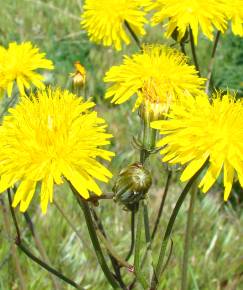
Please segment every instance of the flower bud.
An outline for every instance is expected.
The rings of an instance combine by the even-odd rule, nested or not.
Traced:
[[[151,175],[149,171],[140,163],[135,163],[130,165],[122,170],[119,175],[113,188],[113,191],[115,194],[114,200],[124,205],[126,209],[131,210],[137,207],[138,202],[142,199],[149,189],[151,185],[152,181]]]
[[[86,72],[85,68],[81,65],[79,61],[76,61],[74,65],[75,68],[75,72],[70,74],[73,80],[73,83],[74,87],[78,87],[80,88],[84,86],[86,79]]]

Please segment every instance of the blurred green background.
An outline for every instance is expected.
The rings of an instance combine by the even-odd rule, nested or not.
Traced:
[[[93,97],[97,104],[96,108],[109,124],[109,130],[114,136],[111,149],[117,153],[112,162],[111,169],[115,175],[125,166],[138,160],[139,154],[131,145],[132,136],[140,136],[139,117],[131,111],[134,100],[120,106],[114,106],[104,99],[105,86],[103,80],[105,72],[113,65],[121,62],[123,54],[130,54],[137,51],[137,47],[133,45],[126,47],[120,52],[90,43],[85,32],[80,29],[80,17],[82,6],[82,0],[17,0],[0,0],[1,13],[0,22],[0,44],[6,46],[12,41],[31,41],[47,54],[47,58],[52,59],[55,65],[55,71],[45,73],[47,82],[53,85],[71,89],[71,80],[69,74],[74,70],[73,63],[78,60],[84,65],[87,71],[87,79],[86,94]],[[223,201],[223,191],[220,182],[206,195],[200,193],[197,199],[193,229],[193,243],[191,251],[189,274],[189,290],[243,290],[243,213],[239,198],[242,189],[236,184],[231,201],[226,204]],[[71,193],[63,186],[56,189],[55,197],[57,204],[61,207],[80,234],[81,239],[74,233],[55,205],[49,206],[47,215],[43,216],[40,212],[37,195],[32,203],[30,210],[37,234],[42,242],[51,264],[66,275],[82,285],[85,289],[100,290],[110,289],[101,272],[91,245],[82,213]],[[0,241],[0,290],[20,289],[18,266],[22,271],[27,290],[47,290],[55,289],[49,274],[31,261],[14,246],[15,233],[11,223],[6,194],[1,195]],[[213,83],[216,88],[238,90],[239,97],[243,95],[243,39],[234,36],[228,31],[220,40],[217,52],[217,57],[213,72]],[[130,216],[121,206],[102,200],[97,210],[106,228],[110,239],[120,255],[125,256],[129,249],[130,237]],[[174,248],[171,260],[167,269],[160,289],[171,290],[179,289],[185,225],[188,200],[179,215],[173,234]],[[153,176],[153,184],[150,194],[150,223],[154,223],[165,184],[166,170],[158,155],[152,155],[149,163]],[[173,207],[183,185],[178,182],[178,173],[175,172],[157,237],[154,246],[154,257],[156,261],[163,232]],[[203,76],[206,76],[212,44],[201,35],[197,51]],[[149,43],[157,42],[174,46],[173,40],[163,38],[162,27],[158,26],[153,28],[147,26],[147,34],[142,41]],[[22,215],[18,213],[24,241],[35,254],[39,254]],[[73,289],[60,281],[55,280],[57,289]],[[122,270],[127,282],[132,280],[132,274]],[[103,189],[110,192],[115,178]],[[2,99],[2,111],[8,100]],[[186,45],[186,51],[190,55],[189,45]],[[140,289],[139,284],[134,289]]]

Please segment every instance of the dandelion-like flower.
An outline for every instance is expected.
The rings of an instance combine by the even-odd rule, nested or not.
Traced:
[[[131,57],[125,56],[123,64],[119,66],[113,66],[106,74],[104,81],[114,83],[108,89],[105,96],[107,98],[113,97],[111,101],[116,104],[120,104],[128,100],[136,93],[138,97],[133,109],[134,110],[142,104],[146,104],[151,110],[157,110],[161,112],[167,111],[170,104],[174,98],[186,95],[196,95],[200,93],[204,83],[204,79],[198,77],[195,67],[187,64],[187,59],[184,54],[174,49],[159,45],[146,45],[141,53],[136,53]]]
[[[43,88],[44,86],[43,81],[44,77],[35,71],[38,69],[54,69],[53,62],[45,58],[45,53],[40,53],[39,48],[35,47],[29,42],[24,42],[18,45],[16,42],[12,42],[7,49],[1,46],[0,47],[0,88],[3,90],[7,90],[8,96],[11,96],[14,83],[16,81],[19,91],[21,95],[25,95],[25,88],[29,89],[32,82],[37,88]]]
[[[36,95],[31,94],[30,98],[22,97],[20,102],[16,107],[9,110],[9,115],[4,118],[2,126],[0,128],[0,177],[0,193],[11,187],[15,184],[19,184],[13,200],[13,206],[16,207],[20,202],[20,211],[24,212],[28,207],[36,190],[37,184],[41,184],[40,196],[42,212],[46,212],[48,203],[53,201],[53,190],[54,184],[61,184],[67,178],[83,198],[88,199],[90,190],[97,195],[101,195],[101,190],[94,179],[98,179],[106,183],[111,176],[111,172],[96,159],[98,157],[109,161],[114,154],[112,152],[99,148],[110,143],[111,134],[106,133],[106,124],[104,120],[98,117],[96,111],[89,111],[95,104],[89,101],[85,102],[80,98],[66,91],[62,91],[59,89],[48,88],[42,91],[38,91]]]
[[[197,44],[199,26],[201,27],[202,31],[206,37],[212,40],[213,38],[214,27],[223,32],[224,32],[227,26],[227,19],[226,15],[227,7],[224,2],[224,0],[192,0],[183,0],[179,1],[175,0],[159,0],[151,2],[150,8],[155,10],[152,20],[152,25],[155,25],[167,19],[169,20],[165,25],[166,29],[165,37],[170,37],[177,28],[178,34],[178,40],[180,41],[185,34],[189,26],[191,27],[195,43]]]
[[[230,0],[232,1],[225,0],[228,8],[227,10],[229,19],[232,21],[232,30],[235,35],[243,36],[243,0]]]
[[[142,1],[134,0],[86,0],[84,6],[84,12],[81,17],[82,17],[81,24],[84,29],[87,30],[89,38],[93,41],[97,43],[101,43],[105,46],[109,46],[114,45],[117,50],[121,50],[121,43],[123,40],[126,44],[130,44],[130,38],[126,30],[125,25],[125,20],[137,36],[145,34],[144,25],[147,21],[145,17],[146,13],[141,10]]]
[[[156,145],[165,147],[161,150],[164,162],[186,164],[187,165],[181,176],[181,180],[185,181],[189,179],[200,169],[207,159],[209,159],[209,166],[199,185],[203,192],[207,192],[216,181],[221,171],[224,171],[224,200],[227,200],[230,194],[234,177],[237,173],[240,184],[243,188],[243,125],[242,121],[243,111],[243,102],[235,100],[234,96],[227,94],[223,95],[217,92],[210,103],[206,95],[198,96],[196,98],[188,97],[173,104],[168,115],[168,120],[164,120],[156,121],[151,124],[152,128],[159,129],[163,137]]]

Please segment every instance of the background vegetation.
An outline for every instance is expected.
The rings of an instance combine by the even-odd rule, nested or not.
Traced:
[[[87,79],[86,94],[93,97],[97,104],[97,109],[109,124],[109,130],[114,136],[112,148],[116,153],[111,165],[115,176],[122,167],[138,160],[138,154],[131,144],[132,136],[140,135],[137,115],[131,112],[132,102],[121,106],[113,106],[103,99],[105,87],[102,81],[104,74],[111,65],[120,63],[123,54],[137,51],[136,45],[132,45],[119,52],[89,43],[85,32],[80,29],[81,0],[0,0],[1,13],[0,22],[0,44],[5,46],[12,41],[32,41],[54,61],[55,70],[45,74],[48,83],[71,89],[71,81],[69,73],[73,71],[73,63],[78,60],[86,67],[88,74]],[[243,216],[242,205],[239,200],[240,188],[236,184],[231,201],[224,205],[220,184],[205,196],[201,192],[197,198],[195,218],[193,228],[193,246],[191,251],[190,282],[190,290],[238,290],[243,289]],[[55,198],[57,203],[67,215],[71,222],[79,230],[79,238],[72,230],[55,205],[50,206],[46,216],[41,215],[37,200],[32,203],[30,211],[35,227],[36,233],[42,242],[51,264],[82,285],[86,289],[98,290],[109,289],[100,270],[91,246],[82,214],[71,193],[63,186],[56,190]],[[27,290],[44,290],[54,289],[50,275],[30,260],[14,246],[14,229],[7,223],[11,223],[7,205],[7,195],[1,195],[0,227],[0,290],[20,289],[19,278],[16,269],[18,265],[22,270]],[[213,82],[216,87],[234,89],[238,90],[239,95],[243,96],[243,40],[228,33],[220,39],[215,68],[213,72]],[[109,237],[120,254],[125,256],[129,250],[130,230],[130,217],[128,212],[123,211],[121,206],[102,201],[97,209],[108,231]],[[179,289],[184,230],[186,221],[184,216],[189,204],[185,203],[176,224],[173,236],[174,248],[168,271],[165,272],[163,282],[160,289],[173,290]],[[151,223],[154,222],[163,192],[166,176],[164,165],[159,160],[159,156],[152,156],[150,163],[154,175],[153,186],[150,193],[151,213]],[[154,247],[158,247],[166,223],[182,186],[177,180],[177,173],[174,171],[172,183]],[[198,51],[200,66],[205,77],[212,44],[201,36]],[[22,229],[22,235],[29,248],[38,255],[35,244],[22,215],[18,214]],[[162,33],[162,27],[153,28],[147,27],[147,34],[143,41],[165,43]],[[60,281],[55,281],[60,289],[73,289]],[[2,113],[8,100],[3,99],[1,106]],[[114,178],[105,190],[110,191],[114,182]],[[126,279],[132,280],[132,273],[126,273]],[[173,40],[166,40],[167,45],[174,44]],[[189,55],[189,48],[185,47]],[[135,289],[140,289],[138,285]]]

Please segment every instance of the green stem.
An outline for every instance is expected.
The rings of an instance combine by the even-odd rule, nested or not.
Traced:
[[[52,264],[51,263],[43,245],[39,236],[35,229],[33,222],[30,216],[27,211],[24,214],[25,219],[31,233],[37,248],[43,261],[48,264]],[[56,279],[53,275],[50,274],[50,278],[52,282],[53,286],[54,289],[59,290],[60,288]]]
[[[168,173],[165,187],[162,199],[160,205],[160,207],[158,213],[153,230],[152,232],[151,239],[153,241],[157,231],[159,225],[160,219],[162,215],[164,206],[168,191],[170,183],[171,177],[172,177],[172,173],[169,169]]]
[[[124,260],[117,254],[115,250],[112,246],[111,244],[99,229],[97,227],[96,231],[97,235],[100,239],[109,253],[115,258],[121,267],[125,267],[126,268],[131,272],[133,272],[133,266]]]
[[[144,289],[147,289],[148,285],[148,284],[142,274],[140,268],[140,257],[141,243],[141,239],[143,219],[143,210],[141,206],[142,205],[138,205],[137,227],[136,232],[135,246],[134,263],[134,268],[136,276],[139,282],[140,282]]]
[[[209,91],[209,90],[211,82],[213,66],[214,66],[216,52],[219,41],[219,40],[221,33],[219,30],[216,35],[212,52],[211,57],[208,68],[208,74],[207,76],[206,89],[205,91],[208,95]]]
[[[128,261],[131,256],[133,252],[134,247],[135,233],[135,210],[132,210],[131,213],[131,241],[130,248],[125,260]]]
[[[113,268],[115,272],[116,278],[119,284],[122,289],[126,289],[126,287],[123,281],[120,270],[120,265],[119,265],[117,260],[108,252],[109,257],[111,261]],[[107,239],[107,235],[106,233],[103,225],[95,210],[91,208],[91,213],[93,217],[96,224],[97,229],[101,232],[105,239]]]
[[[139,49],[141,49],[141,45],[139,40],[136,34],[131,27],[129,23],[125,20],[124,23],[129,32],[134,40]]]
[[[22,241],[21,238],[20,231],[16,217],[15,212],[12,206],[12,201],[10,189],[8,189],[7,192],[8,192],[8,196],[9,204],[11,215],[13,220],[17,235],[15,243],[18,247],[24,253],[32,260],[43,268],[49,272],[53,274],[68,284],[72,286],[77,289],[84,290],[79,285],[70,279],[65,276],[61,273],[50,266],[35,256],[24,246]]]
[[[195,205],[197,190],[197,183],[195,182],[192,188],[191,193],[190,203],[187,215],[187,222],[185,236],[184,248],[184,252],[182,266],[182,275],[181,286],[181,290],[188,290],[187,285],[188,267],[189,253],[191,242],[192,236],[193,216]]]
[[[83,211],[87,226],[92,243],[99,263],[103,271],[103,272],[111,286],[115,289],[119,289],[119,287],[116,281],[107,264],[102,251],[96,232],[92,218],[89,206],[87,202],[82,200],[78,193],[76,191],[72,186],[71,188],[73,192],[76,196],[79,204]]]
[[[149,266],[149,275],[151,280],[153,273],[153,262],[152,255],[151,242],[151,238],[149,222],[149,218],[148,209],[147,200],[145,199],[142,204],[143,206],[144,223],[145,231],[146,247],[146,251],[148,256]],[[141,267],[142,269],[142,265],[141,263]]]
[[[192,177],[188,182],[184,189],[180,195],[174,208],[167,226],[163,239],[158,260],[155,273],[153,277],[151,285],[150,290],[156,290],[163,270],[163,265],[166,251],[167,247],[172,231],[176,218],[183,203],[191,187],[192,186],[199,175],[204,168],[208,160],[206,160],[204,164]]]
[[[191,50],[194,64],[198,73],[199,77],[201,76],[198,62],[196,52],[195,46],[194,39],[191,27],[189,27],[190,42],[191,46]]]

